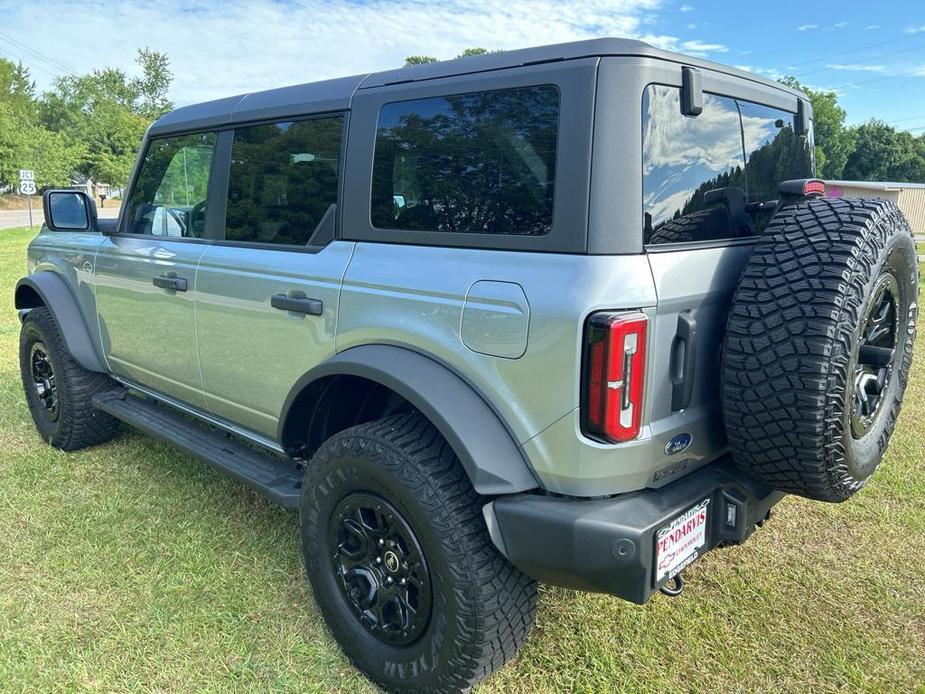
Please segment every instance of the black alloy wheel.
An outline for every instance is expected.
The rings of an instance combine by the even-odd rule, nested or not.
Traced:
[[[381,497],[367,493],[353,493],[346,496],[334,510],[329,527],[331,547],[335,548],[332,560],[340,591],[362,626],[378,639],[388,644],[403,645],[413,642],[423,633],[430,619],[432,595],[431,581],[421,545],[410,526],[396,509]]]
[[[890,384],[898,335],[899,322],[897,312],[899,290],[896,278],[887,272],[879,280],[873,292],[874,296],[863,322],[854,369],[854,406],[851,419],[851,430],[854,438],[861,438],[867,433],[879,412]]]
[[[54,370],[48,355],[48,350],[43,342],[36,342],[31,345],[29,361],[31,374],[32,386],[38,400],[42,406],[42,414],[52,423],[58,419],[59,409],[59,402]]]

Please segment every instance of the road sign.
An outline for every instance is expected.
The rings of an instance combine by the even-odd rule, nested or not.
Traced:
[[[37,193],[34,177],[34,171],[27,169],[19,169],[20,179],[20,187],[19,185],[20,195],[27,195],[29,214],[29,223],[31,229],[33,227],[32,210],[31,196]]]

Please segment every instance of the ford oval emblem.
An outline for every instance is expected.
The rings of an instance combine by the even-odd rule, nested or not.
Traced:
[[[669,456],[675,455],[687,449],[691,445],[693,438],[690,433],[682,433],[672,438],[665,446],[665,454]]]

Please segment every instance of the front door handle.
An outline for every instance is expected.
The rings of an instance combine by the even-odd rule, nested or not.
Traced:
[[[313,315],[322,315],[323,311],[323,304],[321,300],[309,298],[295,297],[280,293],[276,294],[271,297],[271,306],[276,309]]]
[[[176,276],[175,274],[169,274],[167,275],[161,275],[153,277],[153,284],[160,288],[183,292],[187,291],[188,283],[186,278]]]

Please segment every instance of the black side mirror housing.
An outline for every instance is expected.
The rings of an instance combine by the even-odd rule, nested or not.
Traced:
[[[64,232],[78,232],[95,231],[97,227],[97,210],[94,200],[84,192],[72,190],[53,189],[43,192],[43,208],[45,224],[49,230]]]

